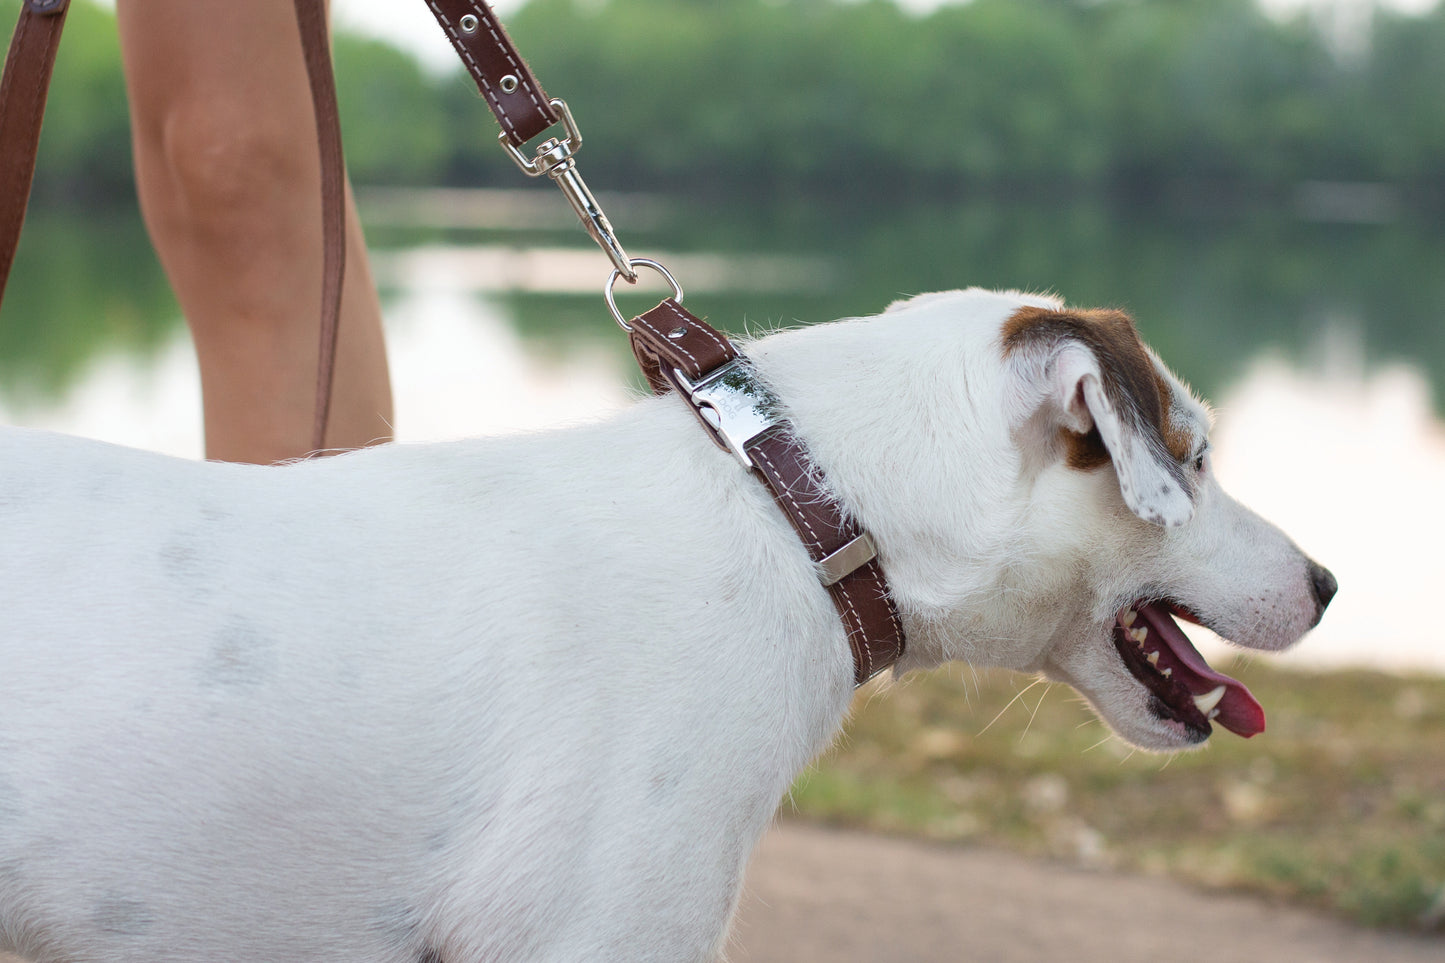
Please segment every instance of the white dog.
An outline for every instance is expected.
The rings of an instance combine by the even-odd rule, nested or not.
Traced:
[[[851,701],[853,668],[842,625],[806,551],[762,485],[716,448],[676,397],[657,397],[601,424],[527,437],[377,449],[274,468],[191,462],[19,429],[0,436],[0,946],[42,961],[341,961],[361,963],[707,960],[720,955],[748,856],[794,776],[835,737]],[[1124,739],[1152,750],[1199,744],[1216,721],[1247,736],[1263,723],[1245,687],[1210,670],[1173,624],[1171,610],[1255,650],[1287,647],[1318,620],[1335,582],[1281,533],[1224,495],[1210,471],[1206,411],[1144,348],[1123,314],[1069,311],[1051,298],[973,290],[918,297],[875,317],[774,334],[746,348],[839,500],[873,535],[907,633],[904,672],[955,659],[1034,672],[1073,684]]]

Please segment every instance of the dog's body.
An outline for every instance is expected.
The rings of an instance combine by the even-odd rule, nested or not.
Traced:
[[[802,545],[763,487],[709,441],[675,397],[649,400],[604,423],[543,435],[429,446],[394,446],[276,468],[192,463],[34,432],[0,432],[0,944],[40,960],[578,961],[711,959],[720,953],[747,857],[792,779],[837,733],[852,695],[852,666],[843,628]],[[1198,720],[1163,711],[1109,642],[1117,613],[1137,600],[1171,599],[1242,645],[1275,649],[1298,639],[1328,602],[1318,570],[1279,532],[1230,501],[1195,463],[1206,416],[1170,376],[1154,427],[1131,424],[1127,408],[1140,363],[1107,317],[1060,314],[1053,300],[972,291],[917,298],[880,317],[773,335],[747,350],[842,503],[874,535],[909,638],[904,670],[955,658],[1046,673],[1074,684],[1125,738],[1156,749],[1201,741]]]

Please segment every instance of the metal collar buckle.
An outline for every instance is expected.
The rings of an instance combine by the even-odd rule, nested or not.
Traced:
[[[756,467],[745,447],[762,433],[784,422],[778,400],[771,390],[758,379],[746,361],[740,357],[711,371],[696,383],[689,380],[683,372],[673,367],[669,378],[688,401],[694,412],[720,447],[734,455],[746,469],[751,470]]]

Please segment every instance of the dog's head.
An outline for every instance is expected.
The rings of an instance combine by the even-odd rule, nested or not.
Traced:
[[[1244,686],[1212,669],[1180,630],[1176,617],[1201,624],[1242,647],[1276,650],[1291,644],[1317,623],[1336,588],[1333,577],[1274,527],[1224,494],[1211,468],[1208,411],[1140,340],[1130,318],[1119,312],[1024,306],[1013,312],[1001,327],[999,346],[1006,368],[1024,391],[1015,413],[1019,442],[1059,476],[1042,490],[1090,517],[1108,520],[1096,533],[1099,543],[1081,554],[1093,603],[1076,626],[1077,637],[1060,640],[1045,656],[1043,671],[1072,684],[1121,735],[1145,748],[1175,748],[1204,741],[1211,733],[1211,720],[1245,737],[1264,730],[1264,712]]]
[[[894,399],[860,397],[842,416],[801,410],[796,417],[807,439],[815,422],[824,448],[817,453],[877,540],[908,630],[910,650],[900,668],[924,667],[951,658],[1036,672],[1072,684],[1119,735],[1142,748],[1169,750],[1203,743],[1215,722],[1246,737],[1263,730],[1264,713],[1244,686],[1209,667],[1175,622],[1194,621],[1247,649],[1279,650],[1293,643],[1317,622],[1335,590],[1334,577],[1300,551],[1283,533],[1230,498],[1215,479],[1209,450],[1210,413],[1141,341],[1130,318],[1120,312],[1071,310],[1056,299],[972,290],[917,297],[854,329],[874,342],[869,357]],[[887,417],[863,417],[861,433],[876,457],[860,458],[833,440],[851,436],[828,423],[861,410],[887,412]]]

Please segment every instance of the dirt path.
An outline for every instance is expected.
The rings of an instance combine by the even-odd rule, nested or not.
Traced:
[[[1114,963],[1167,960],[1255,960],[1285,963],[1441,963],[1445,960],[1445,941],[1360,930],[1303,911],[1273,907],[1247,898],[1204,894],[1165,880],[1065,868],[984,849],[948,847],[791,824],[781,825],[764,840],[753,861],[730,955],[732,963],[927,963],[936,961]]]
[[[772,831],[754,857],[730,955],[732,963],[1029,963],[1054,960],[1070,963],[1150,963],[1160,960],[1257,960],[1272,963],[1440,963],[1445,960],[1445,941],[1361,930],[1304,911],[1277,908],[1246,898],[1202,894],[1170,881],[1062,867],[985,849],[948,847],[789,823]],[[0,963],[23,963],[2,952]]]

